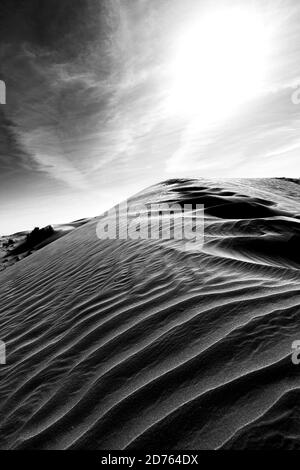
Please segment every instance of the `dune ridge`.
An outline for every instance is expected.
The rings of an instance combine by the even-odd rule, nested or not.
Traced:
[[[300,209],[299,186],[295,181],[276,179],[246,180],[202,179],[171,180],[149,188],[128,201],[134,204],[169,202],[183,204],[205,204],[205,243],[202,250],[183,251],[178,241],[167,240],[99,240],[96,235],[97,219],[89,222],[0,273],[0,338],[7,343],[7,366],[0,366],[0,449],[155,449],[300,448],[300,434],[296,419],[299,413],[300,369],[291,362],[291,344],[300,338],[299,316],[300,296]]]

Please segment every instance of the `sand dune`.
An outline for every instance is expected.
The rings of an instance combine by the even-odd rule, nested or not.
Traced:
[[[203,250],[182,251],[179,241],[153,240],[99,240],[96,235],[97,220],[88,222],[0,273],[0,338],[7,343],[7,365],[0,368],[0,449],[149,449],[300,448],[299,411],[300,369],[291,362],[291,344],[300,338],[299,314],[300,304],[300,209],[299,186],[296,181],[276,179],[266,180],[200,180],[172,180],[150,188],[131,199],[134,204],[165,202],[205,204],[205,242]]]

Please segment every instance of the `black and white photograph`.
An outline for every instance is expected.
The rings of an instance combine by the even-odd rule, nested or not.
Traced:
[[[85,463],[89,469],[112,465],[133,469],[143,465],[201,466],[203,451],[300,450],[300,0],[0,0],[0,451],[29,451],[33,462],[39,451],[61,451],[76,463],[76,451],[94,451],[96,465]]]

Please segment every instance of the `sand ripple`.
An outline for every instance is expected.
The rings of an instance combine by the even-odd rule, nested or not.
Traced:
[[[96,221],[91,221],[0,274],[0,338],[7,343],[7,366],[0,366],[0,449],[143,449],[300,448],[299,415],[300,369],[291,362],[291,344],[300,338],[299,317],[300,295],[300,219],[299,187],[296,183],[282,180],[246,180],[218,181],[202,180],[174,180],[151,188],[133,200],[144,202],[161,200],[206,205],[205,249],[187,253],[171,242],[151,241],[99,241],[96,236]]]

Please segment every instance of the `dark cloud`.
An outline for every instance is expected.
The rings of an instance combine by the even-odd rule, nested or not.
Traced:
[[[24,151],[18,140],[14,124],[6,118],[1,108],[0,109],[0,160],[1,176],[6,175],[12,171],[29,168],[28,167],[30,160],[28,153]]]

